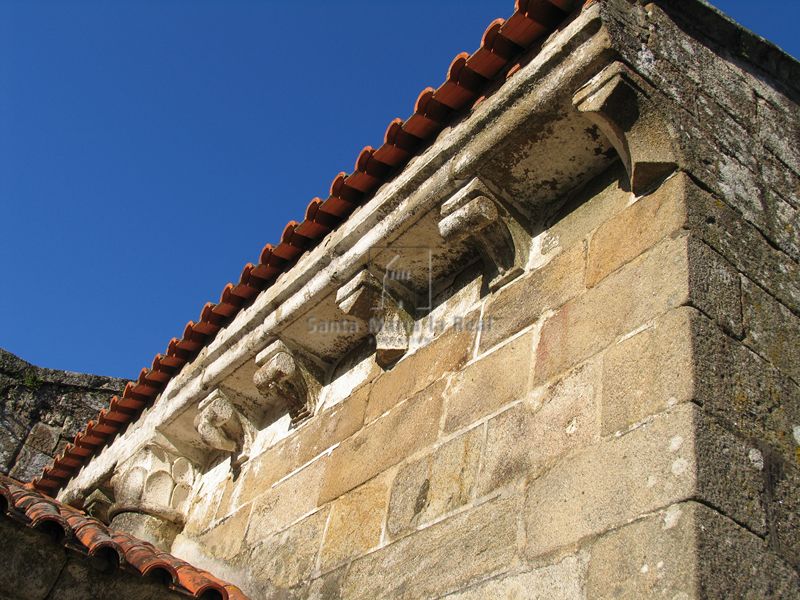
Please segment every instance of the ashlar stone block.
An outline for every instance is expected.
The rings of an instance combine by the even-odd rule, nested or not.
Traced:
[[[495,499],[469,511],[442,521],[415,534],[401,539],[352,563],[343,585],[343,597],[355,600],[381,598],[413,599],[438,597],[463,588],[480,579],[489,577],[507,569],[517,553],[517,515],[519,511],[518,497]]]
[[[676,502],[697,498],[716,506],[740,522],[763,528],[764,514],[760,501],[763,491],[763,475],[750,458],[751,448],[707,421],[694,405],[686,404],[660,415],[622,436],[612,436],[561,461],[530,485],[526,507],[528,556],[534,558],[627,523],[646,513],[656,511]]]
[[[417,451],[433,443],[438,436],[441,416],[443,381],[434,384],[398,406],[381,418],[374,421],[340,444],[331,454],[328,468],[319,495],[320,505],[336,498],[363,483]]]
[[[407,533],[469,502],[471,498],[479,464],[484,435],[484,427],[477,427],[439,447],[429,455],[401,466],[393,482],[387,525],[388,533],[394,537]]]
[[[591,548],[587,587],[587,596],[594,599],[656,598],[790,598],[800,593],[800,582],[796,573],[767,549],[764,541],[716,511],[695,502],[686,502],[672,505],[601,537]]]
[[[600,370],[598,361],[594,360],[580,365],[561,379],[536,391],[531,397],[488,421],[487,441],[478,486],[478,495],[488,494],[493,490],[514,481],[527,478],[533,480],[566,453],[599,441],[599,427],[598,408],[600,393]]]
[[[445,432],[452,432],[468,425],[514,401],[523,398],[527,392],[532,369],[534,332],[528,332],[472,363],[451,377],[445,391],[446,405]]]
[[[365,554],[379,544],[389,501],[389,483],[387,475],[381,475],[338,498],[331,506],[329,519],[320,555],[320,570],[325,572],[348,560]]]

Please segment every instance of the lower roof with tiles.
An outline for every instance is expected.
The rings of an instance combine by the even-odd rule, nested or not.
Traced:
[[[110,529],[98,520],[72,507],[61,503],[36,491],[28,484],[23,484],[0,474],[0,511],[5,517],[25,526],[47,533],[67,549],[88,557],[100,559],[123,571],[164,582],[170,590],[194,598],[205,600],[247,600],[247,596],[237,587],[158,549],[151,544],[121,532]]]
[[[360,153],[350,174],[340,173],[334,178],[327,199],[315,198],[307,205],[304,219],[300,222],[292,221],[286,225],[279,244],[264,246],[258,264],[246,263],[236,284],[227,283],[217,304],[209,303],[204,306],[197,321],[188,321],[181,339],[173,338],[164,353],[156,355],[150,368],[143,368],[137,380],[128,384],[120,397],[113,397],[109,405],[76,436],[33,483],[36,489],[54,495],[97,453],[108,444],[154,402],[170,381],[186,364],[192,361],[239,312],[251,304],[258,295],[292,267],[300,256],[316,246],[358,208],[369,200],[383,184],[393,179],[411,159],[429,146],[441,131],[457,117],[477,105],[488,93],[514,74],[520,65],[519,60],[536,52],[543,39],[567,23],[577,5],[590,3],[577,0],[516,0],[514,13],[507,19],[496,19],[486,29],[478,49],[471,54],[459,53],[452,62],[445,81],[437,88],[427,88],[421,92],[410,118],[391,120],[385,134],[383,145],[378,148],[366,147]]]

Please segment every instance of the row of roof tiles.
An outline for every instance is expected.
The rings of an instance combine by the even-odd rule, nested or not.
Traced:
[[[475,105],[490,82],[512,72],[513,60],[563,23],[575,4],[576,0],[516,0],[515,12],[507,20],[497,19],[486,29],[479,48],[471,54],[461,53],[451,62],[446,81],[437,88],[427,88],[419,95],[412,115],[405,120],[395,119],[387,127],[383,145],[378,148],[366,147],[358,154],[352,174],[340,173],[333,179],[327,199],[315,198],[307,205],[304,221],[287,223],[278,245],[268,244],[263,248],[258,264],[246,264],[237,283],[226,285],[217,304],[209,303],[203,307],[198,320],[187,323],[181,338],[172,338],[164,354],[156,355],[150,368],[144,368],[136,381],[127,385],[122,395],[113,397],[109,405],[76,436],[34,482],[37,489],[54,494],[96,453],[108,443],[154,401],[170,380],[208,344],[244,308],[252,303],[259,293],[273,284],[280,274],[288,270],[303,253],[313,248],[330,232],[347,219],[356,208],[366,202],[380,186],[393,178],[412,157],[421,152],[458,113]]]
[[[143,577],[153,577],[163,582],[172,590],[201,600],[248,600],[239,588],[160,550],[151,544],[124,533],[112,530],[99,521],[70,506],[62,504],[38,492],[28,485],[23,484],[0,474],[0,513],[29,527],[49,534],[68,548],[90,557],[98,559],[111,568],[120,568]]]

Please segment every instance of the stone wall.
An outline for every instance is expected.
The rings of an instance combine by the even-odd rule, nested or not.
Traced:
[[[159,402],[68,485],[62,497],[80,503],[102,487],[115,520],[128,519],[173,553],[238,584],[256,598],[639,598],[795,597],[800,595],[798,527],[800,488],[800,296],[798,219],[800,174],[798,65],[698,2],[593,2],[575,22],[544,44],[541,53],[406,169],[406,177],[336,233],[245,312],[164,391]],[[381,234],[403,249],[422,241],[435,246],[440,285],[431,314],[404,314],[423,330],[436,321],[447,326],[385,348],[391,359],[353,337],[314,337],[306,326],[308,315],[337,318],[370,308],[370,264],[358,253]],[[462,217],[463,238],[445,237],[459,226]],[[464,239],[484,251],[468,253]],[[324,376],[308,376],[316,364]]]
[[[549,262],[491,295],[480,297],[477,284],[460,292],[475,302],[467,312],[483,316],[484,331],[452,328],[384,373],[376,367],[354,393],[245,465],[240,476],[207,477],[173,550],[237,576],[255,597],[369,598],[608,597],[756,595],[769,598],[798,592],[796,526],[798,388],[789,371],[769,358],[777,348],[752,328],[767,318],[789,318],[766,293],[711,247],[730,226],[747,224],[681,172],[650,193],[633,199],[623,170],[616,167],[591,184],[554,218],[541,241]],[[775,252],[765,239],[738,237],[730,242],[749,252]],[[751,349],[755,338],[762,339],[763,352]]]
[[[40,368],[32,365],[0,348],[0,456],[0,472],[26,482],[40,475],[42,470],[73,436],[107,404],[112,395],[121,392],[127,382],[121,379]]]

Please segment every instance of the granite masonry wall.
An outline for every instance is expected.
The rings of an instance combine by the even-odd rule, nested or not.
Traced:
[[[229,459],[199,470],[180,497],[188,508],[170,523],[170,551],[241,586],[254,598],[734,598],[800,597],[800,305],[800,119],[797,63],[698,2],[602,0],[587,8],[575,34],[606,44],[601,51],[552,52],[552,63],[587,60],[579,83],[564,75],[569,107],[600,123],[598,157],[614,144],[618,157],[559,199],[536,212],[522,275],[492,289],[474,263],[467,265],[434,310],[449,326],[433,339],[412,347],[394,366],[381,368],[367,352],[344,364],[342,378],[358,382],[351,391],[256,449],[234,469]],[[531,127],[514,133],[533,140],[477,166],[468,176],[490,181],[512,205],[523,205],[526,180],[543,176],[535,168],[547,159],[538,145],[560,133]],[[96,468],[104,476],[114,470],[109,457]],[[158,467],[178,482],[173,461]],[[72,498],[91,492],[73,483]]]
[[[42,470],[73,436],[108,403],[111,396],[123,389],[127,381],[115,378],[39,368],[0,348],[0,471],[26,483],[40,474]]]
[[[255,597],[370,598],[528,598],[685,597],[729,597],[747,592],[773,598],[800,592],[797,572],[798,390],[786,345],[798,343],[798,317],[747,276],[744,255],[764,252],[790,268],[793,262],[722,201],[697,186],[688,174],[676,174],[651,193],[633,199],[618,168],[599,178],[552,223],[543,240],[552,260],[494,294],[481,298],[476,285],[463,291],[488,325],[483,331],[452,328],[386,372],[374,367],[367,381],[338,406],[318,415],[246,465],[239,477],[208,478],[173,549],[208,556],[224,570],[236,571]]]

